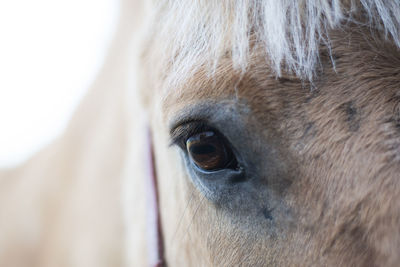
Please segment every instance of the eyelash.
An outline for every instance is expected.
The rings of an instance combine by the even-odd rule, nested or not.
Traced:
[[[218,132],[212,128],[201,121],[190,121],[182,124],[172,129],[170,133],[171,137],[171,139],[170,146],[175,145],[179,145],[182,149],[186,149],[186,140],[193,135],[205,131],[211,131]]]

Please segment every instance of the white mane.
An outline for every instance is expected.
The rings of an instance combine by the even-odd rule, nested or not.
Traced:
[[[174,58],[174,62],[168,62],[173,65],[174,80],[189,74],[201,65],[208,64],[212,67],[216,65],[219,59],[231,50],[234,67],[245,70],[248,64],[250,49],[250,38],[256,38],[257,43],[265,46],[268,62],[279,77],[282,67],[300,77],[311,79],[319,59],[319,46],[321,42],[329,46],[329,30],[337,28],[348,22],[363,23],[375,30],[383,32],[400,47],[400,0],[263,0],[165,0],[159,6],[156,19],[159,23],[153,34],[160,34],[160,40],[165,41],[162,48],[165,53]]]

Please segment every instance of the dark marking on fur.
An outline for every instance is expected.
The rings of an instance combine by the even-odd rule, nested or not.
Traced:
[[[393,116],[393,123],[396,129],[400,131],[400,96],[397,95],[396,98],[396,102],[395,106],[393,110],[394,115]]]
[[[314,155],[313,156],[312,158],[317,160],[321,158],[326,152],[326,149],[322,149],[322,150]]]
[[[400,118],[398,118],[394,120],[394,125],[396,129],[400,131]]]
[[[397,133],[400,134],[400,116],[393,115],[395,116],[393,116],[383,122],[386,123],[391,124]]]
[[[385,121],[384,119],[384,123],[387,123],[392,124],[392,125],[396,131],[398,131],[400,134],[400,92],[395,94],[389,99],[388,104],[389,105],[393,105],[392,113],[388,114],[388,117]]]
[[[304,125],[303,132],[301,136],[295,146],[295,149],[299,151],[303,150],[308,142],[313,138],[316,136],[317,132],[316,125],[315,127],[315,122],[311,121],[311,122],[305,120]]]
[[[315,87],[315,88],[313,87],[310,91],[306,98],[305,99],[304,103],[306,104],[311,102],[311,100],[312,100],[318,96],[320,95],[320,93],[319,89]]]
[[[278,77],[278,79],[279,83],[283,84],[291,82],[294,82],[288,78],[284,77]]]
[[[265,219],[269,220],[273,220],[272,214],[273,208],[269,209],[270,208],[266,208],[262,211],[264,218],[265,216]]]
[[[346,116],[345,120],[348,125],[350,131],[355,132],[356,132],[359,130],[360,126],[360,120],[361,122],[359,110],[356,107],[353,101],[349,101],[344,103],[340,106],[340,110],[341,109],[345,112]]]
[[[305,128],[302,138],[304,139],[306,137],[311,137],[311,138],[315,137],[315,136],[317,132],[317,130],[315,128],[315,123],[311,121],[312,122],[308,122],[305,126]]]
[[[400,117],[395,116],[393,117],[392,117],[385,121],[385,123],[391,123],[394,127],[395,129],[400,130]]]

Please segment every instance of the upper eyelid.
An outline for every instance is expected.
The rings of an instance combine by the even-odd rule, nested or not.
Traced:
[[[182,119],[174,121],[172,125],[169,128],[170,135],[173,135],[174,133],[179,127],[193,123],[204,123],[204,119],[188,118],[184,118],[186,119]]]
[[[201,123],[208,124],[209,119],[212,118],[212,114],[216,112],[214,111],[215,105],[207,105],[198,104],[194,105],[191,105],[178,112],[176,116],[173,117],[169,124],[169,132],[171,137],[174,131],[179,127],[186,124],[193,123]]]
[[[171,128],[170,133],[170,144],[171,146],[177,144],[181,146],[185,145],[186,140],[192,135],[199,133],[201,131],[211,130],[212,128],[205,123],[204,121],[198,120],[192,120],[188,121],[182,122]]]
[[[178,145],[182,145],[182,140],[187,133],[181,128],[185,126],[183,125],[178,125],[171,129],[170,132],[170,146],[178,144]]]

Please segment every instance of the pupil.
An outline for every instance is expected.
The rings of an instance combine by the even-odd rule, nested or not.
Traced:
[[[218,135],[211,131],[207,131],[194,135],[187,139],[187,150],[192,160],[196,165],[202,169],[207,170],[215,170],[224,168],[229,160],[229,155],[227,154],[225,145]]]
[[[194,154],[202,155],[214,153],[216,152],[216,148],[214,146],[205,144],[203,145],[195,145],[190,147],[190,152]]]

